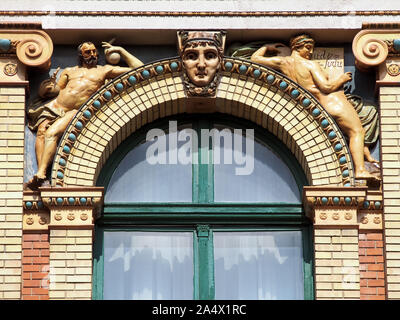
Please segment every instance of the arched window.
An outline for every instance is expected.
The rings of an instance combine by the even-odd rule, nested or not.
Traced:
[[[313,298],[311,255],[310,222],[304,216],[301,204],[302,187],[307,183],[304,174],[289,150],[271,134],[249,122],[216,114],[204,116],[196,115],[161,120],[144,128],[126,140],[110,157],[99,176],[98,185],[105,187],[105,203],[103,212],[96,225],[94,273],[94,298],[99,299],[307,299]]]

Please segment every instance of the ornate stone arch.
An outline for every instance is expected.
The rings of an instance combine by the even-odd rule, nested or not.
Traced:
[[[52,167],[51,186],[56,187],[95,186],[98,175],[110,155],[124,139],[141,127],[157,119],[180,113],[193,112],[193,105],[206,102],[206,111],[225,113],[252,121],[274,134],[288,147],[298,160],[306,175],[310,185],[354,186],[353,166],[349,150],[342,134],[335,122],[312,95],[294,82],[274,70],[240,59],[226,57],[224,61],[215,99],[187,97],[183,82],[181,59],[177,58],[150,63],[121,76],[106,84],[81,107],[60,141]]]

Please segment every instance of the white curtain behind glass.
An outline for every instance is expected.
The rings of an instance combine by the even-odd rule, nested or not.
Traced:
[[[256,140],[254,142],[254,154],[245,154],[246,146],[249,142],[249,138],[241,136],[232,133],[232,137],[230,142],[225,142],[224,138],[220,138],[220,145],[214,145],[214,156],[220,155],[220,164],[214,165],[215,199],[216,202],[300,202],[301,196],[295,179],[285,162],[268,147]],[[254,164],[254,170],[248,175],[237,175],[235,170],[244,166],[236,164],[233,160],[229,165],[229,159],[224,158],[225,154],[229,154],[228,148],[230,148],[234,157],[240,158],[251,157]],[[241,150],[236,150],[234,147],[233,137],[241,140]],[[223,130],[223,126],[216,126],[216,129]]]
[[[154,141],[147,141],[137,146],[126,154],[115,170],[109,183],[105,195],[105,202],[192,202],[192,168],[191,164],[183,164],[179,161],[163,164],[158,163],[152,164],[146,158],[146,152],[150,146],[154,144]],[[169,141],[170,136],[167,132],[165,140],[167,144],[165,151],[160,153],[161,158],[169,159],[169,154],[176,154],[189,139],[182,141],[178,141],[177,146],[170,146]],[[182,132],[187,132],[183,128]]]
[[[104,232],[104,278],[103,299],[122,299],[126,300],[137,299],[162,300],[181,299],[193,299],[193,234],[188,232]]]
[[[304,299],[302,243],[301,231],[284,231],[280,232],[214,232],[215,287],[216,292],[215,299],[242,300],[291,300]]]

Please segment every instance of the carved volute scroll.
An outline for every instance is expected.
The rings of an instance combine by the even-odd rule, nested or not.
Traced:
[[[391,58],[396,59],[400,58],[400,29],[367,29],[359,32],[354,38],[352,47],[356,62],[356,66],[361,70],[364,71],[378,67],[384,64],[384,62]]]
[[[15,53],[21,63],[29,67],[36,67],[45,70],[50,67],[52,52],[53,54],[53,44],[51,39],[43,30],[13,29],[5,29],[0,31],[0,38],[4,44],[10,43],[10,49],[6,52]]]

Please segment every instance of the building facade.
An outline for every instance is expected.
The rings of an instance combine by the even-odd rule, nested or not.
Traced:
[[[273,1],[159,1],[32,1],[3,1],[0,8],[0,299],[42,300],[47,299],[341,299],[388,300],[400,298],[400,95],[400,5],[393,1],[378,5],[373,1],[326,1],[323,5],[316,1],[282,1],[278,9]],[[351,71],[352,77],[335,90],[344,93],[356,110],[366,133],[364,143],[378,163],[368,158],[364,165],[371,177],[361,178],[356,171],[353,145],[342,122],[331,114],[314,91],[302,82],[313,72],[296,79],[273,67],[253,61],[254,53],[266,43],[279,49],[278,57],[287,57],[295,50],[289,41],[297,34],[309,34],[314,40],[312,61],[316,61],[328,79],[336,79]],[[42,146],[52,144],[49,128],[72,109],[74,113],[60,134],[54,135],[57,143],[46,178],[35,185],[29,183],[40,167],[38,139],[41,129],[30,130],[31,110],[36,110],[42,82],[53,75],[61,91],[51,98],[62,97],[64,88],[69,89],[65,97],[85,97],[79,107],[67,108],[48,123]],[[92,67],[78,66],[78,53],[86,54],[80,45],[89,40],[98,50],[101,74],[91,75]],[[106,50],[114,45],[120,47],[115,62]]]

